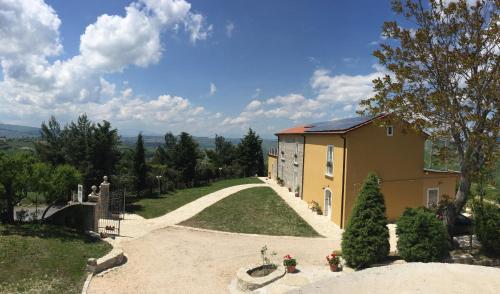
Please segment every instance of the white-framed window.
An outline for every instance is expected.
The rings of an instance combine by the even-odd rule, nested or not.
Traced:
[[[334,169],[333,158],[334,155],[333,150],[334,150],[333,145],[327,145],[326,164],[326,175],[329,176],[333,176],[333,167]]]
[[[427,207],[430,208],[436,207],[439,201],[439,188],[430,188],[428,189],[427,190]]]
[[[390,126],[387,126],[386,129],[387,136],[393,136],[394,132],[394,128],[391,124]]]

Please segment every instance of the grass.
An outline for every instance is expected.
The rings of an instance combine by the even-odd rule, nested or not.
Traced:
[[[173,192],[168,194],[164,194],[160,196],[154,196],[147,198],[141,198],[127,205],[127,211],[138,214],[145,218],[153,218],[161,216],[178,208],[201,197],[216,191],[222,189],[232,186],[244,184],[262,183],[262,181],[254,177],[249,178],[231,179],[217,181],[208,186],[197,187],[179,190]]]
[[[111,246],[107,243],[93,240],[89,237],[67,228],[56,226],[33,224],[23,224],[21,225],[0,225],[0,293],[80,293],[86,276],[85,271],[87,259],[93,257],[101,257],[111,250]]]
[[[190,219],[180,223],[182,225],[207,229],[243,233],[292,236],[313,237],[321,236],[308,224],[275,193],[271,188],[265,187],[257,187],[240,191],[212,205]]]

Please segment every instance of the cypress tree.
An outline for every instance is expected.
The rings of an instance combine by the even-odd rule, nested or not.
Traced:
[[[353,207],[346,229],[342,236],[342,253],[348,266],[358,269],[367,267],[373,264],[381,261],[388,255],[390,247],[389,242],[389,232],[387,226],[387,220],[385,214],[385,206],[383,194],[381,193],[378,182],[378,178],[374,173],[370,173],[366,179]]]
[[[143,137],[141,133],[139,133],[136,144],[135,152],[134,157],[134,167],[135,185],[136,191],[140,192],[146,188],[147,167],[145,157],[145,150],[144,146]]]

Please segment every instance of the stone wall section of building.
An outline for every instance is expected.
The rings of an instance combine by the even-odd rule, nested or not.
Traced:
[[[300,135],[279,135],[278,154],[278,177],[284,180],[284,185],[294,191],[298,185],[301,195],[302,185],[304,150],[304,137]]]

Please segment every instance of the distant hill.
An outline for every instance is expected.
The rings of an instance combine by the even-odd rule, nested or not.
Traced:
[[[35,138],[40,136],[40,128],[24,126],[16,125],[4,124],[0,124],[0,137],[13,138]]]

